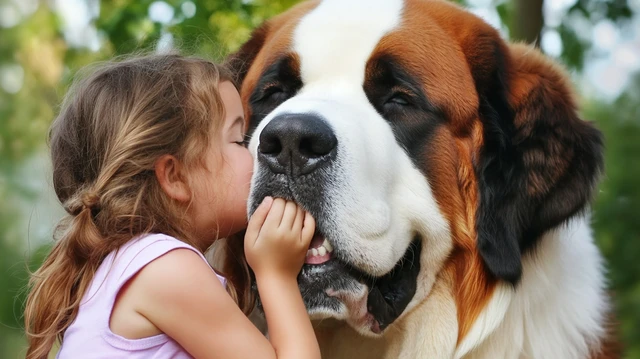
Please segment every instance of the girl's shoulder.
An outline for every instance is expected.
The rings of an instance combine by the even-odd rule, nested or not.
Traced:
[[[175,257],[183,257],[186,251],[190,260],[185,267],[194,266],[203,270],[202,263],[197,263],[200,257],[208,267],[204,256],[192,246],[168,235],[160,234],[149,234],[135,238],[108,255],[97,270],[90,287],[84,296],[75,319],[65,332],[60,358],[77,357],[78,353],[101,353],[106,357],[123,357],[124,353],[136,352],[141,357],[150,357],[173,348],[178,348],[167,335],[162,334],[145,337],[141,339],[129,339],[111,330],[111,325],[122,326],[116,322],[122,317],[118,311],[125,313],[130,312],[125,298],[142,298],[136,293],[142,293],[145,286],[143,273],[154,273],[146,269],[161,268],[161,273],[168,273],[177,276],[183,275],[183,269],[165,260]],[[155,285],[162,288],[171,286],[170,278],[165,276],[154,281]],[[124,322],[131,331],[131,322]],[[224,286],[224,277],[218,276]],[[167,265],[158,265],[164,261]],[[129,297],[127,291],[133,291]],[[163,298],[151,298],[157,301]]]
[[[152,233],[143,235],[133,239],[121,247],[111,255],[109,259],[114,267],[119,269],[120,277],[126,280],[137,273],[141,269],[154,260],[176,249],[187,249],[196,253],[203,261],[208,262],[202,253],[194,247],[172,236],[160,233]],[[226,284],[224,277],[217,275],[223,284]]]

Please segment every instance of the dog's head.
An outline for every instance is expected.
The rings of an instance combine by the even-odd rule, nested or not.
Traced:
[[[562,71],[533,49],[520,45],[507,45],[493,28],[458,6],[442,1],[408,0],[327,0],[303,3],[263,25],[228,62],[241,84],[241,94],[249,122],[250,148],[255,160],[249,209],[251,213],[266,195],[295,200],[315,217],[318,229],[298,282],[310,314],[317,318],[343,318],[364,335],[376,335],[426,297],[441,271],[452,269],[462,332],[498,280],[516,285],[521,275],[521,258],[544,232],[559,225],[583,209],[589,200],[602,164],[600,132],[577,117],[575,103]]]

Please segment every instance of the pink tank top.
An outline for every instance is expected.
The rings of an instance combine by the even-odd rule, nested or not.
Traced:
[[[132,240],[120,248],[117,252],[113,252],[108,255],[98,269],[87,292],[82,299],[77,316],[72,324],[66,329],[63,342],[56,358],[61,359],[81,358],[86,359],[116,359],[120,358],[135,359],[159,359],[172,358],[177,359],[192,358],[180,345],[165,334],[135,340],[127,339],[114,333],[110,330],[109,323],[112,310],[117,295],[121,287],[147,264],[171,250],[182,248],[190,249],[199,254],[206,263],[205,258],[198,250],[187,244],[167,235],[161,234],[150,234]],[[226,286],[226,281],[224,277],[218,275],[219,280]]]

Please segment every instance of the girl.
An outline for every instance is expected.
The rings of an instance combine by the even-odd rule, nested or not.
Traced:
[[[57,338],[62,341],[58,358],[320,358],[319,349],[296,282],[315,228],[314,219],[294,203],[267,197],[246,224],[246,207],[253,161],[244,143],[245,124],[239,95],[225,70],[205,60],[169,55],[154,55],[107,65],[73,87],[50,131],[54,189],[68,214],[56,231],[59,238],[41,268],[32,276],[25,314],[28,342],[27,359],[46,358]],[[245,316],[253,307],[248,267],[243,278],[229,278],[229,282],[211,270],[202,254],[219,237],[234,241],[245,228],[244,249],[247,261],[254,272],[270,331],[270,343]]]

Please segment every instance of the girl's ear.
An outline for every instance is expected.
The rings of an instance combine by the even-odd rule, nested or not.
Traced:
[[[164,155],[155,162],[155,174],[162,189],[171,198],[180,202],[187,202],[191,200],[191,195],[188,184],[185,179],[184,170],[177,158],[171,155]]]

